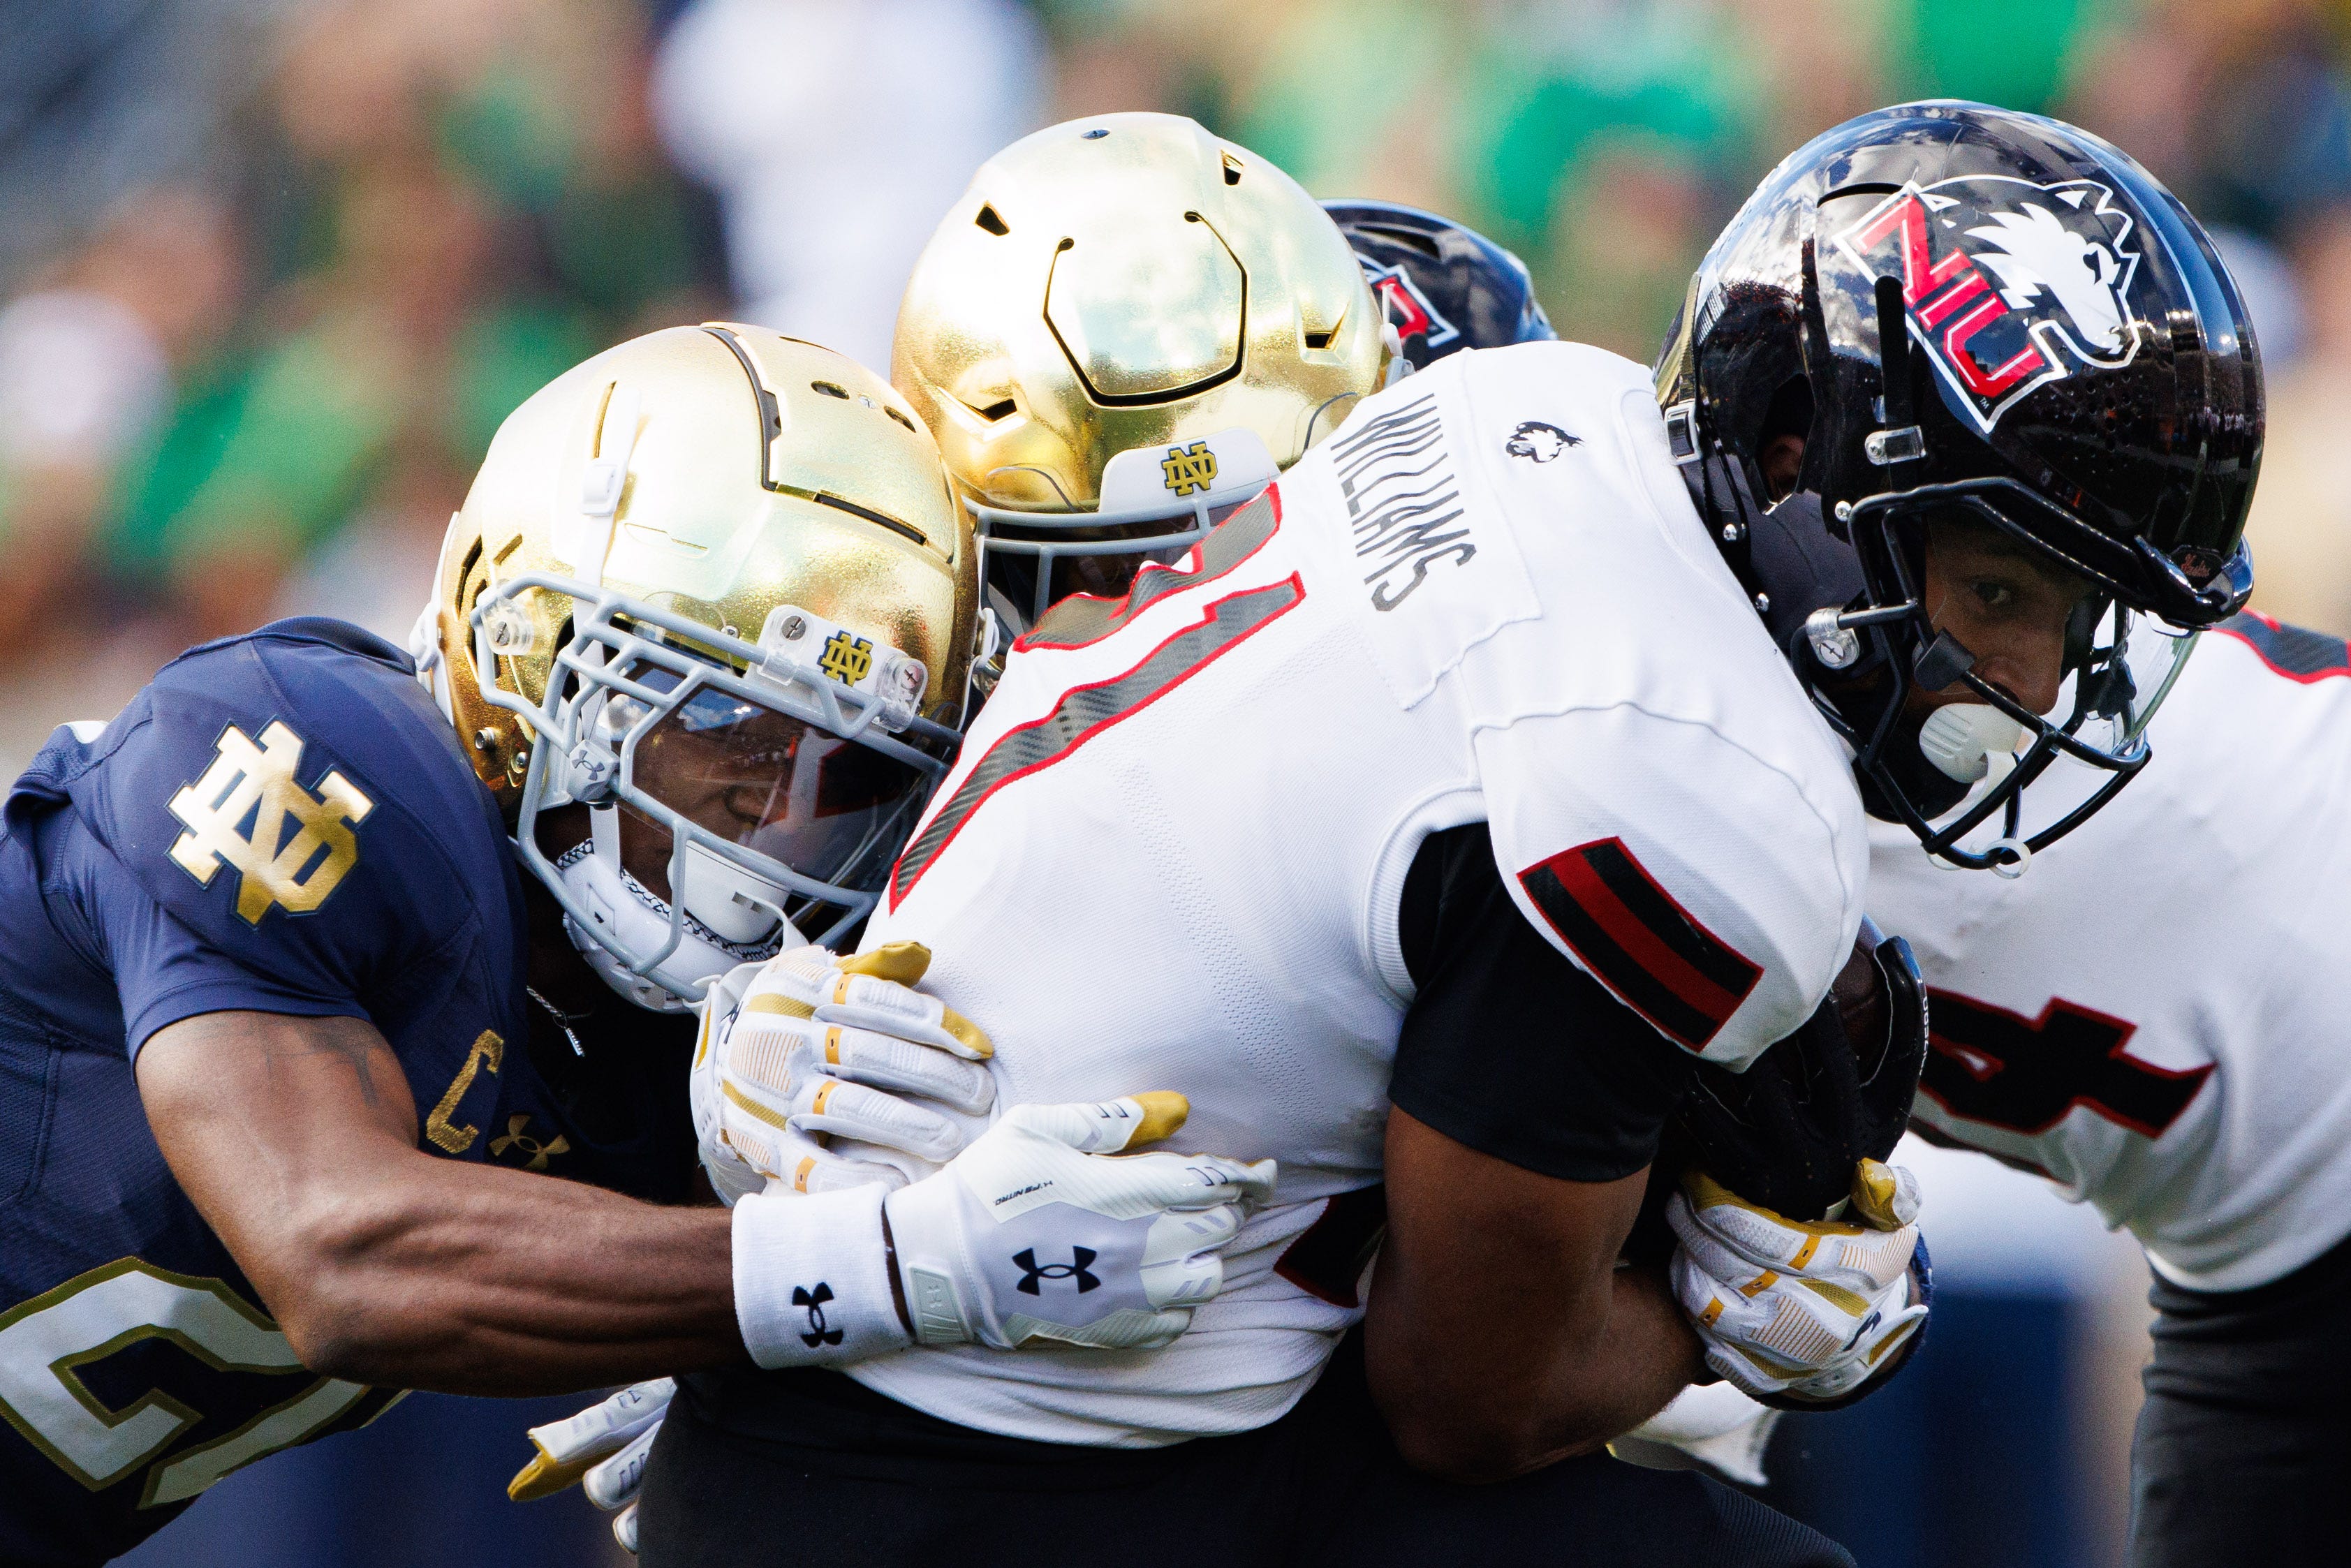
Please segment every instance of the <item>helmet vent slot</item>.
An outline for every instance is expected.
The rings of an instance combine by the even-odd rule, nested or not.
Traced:
[[[974,220],[977,226],[988,233],[1000,237],[1008,235],[1008,226],[991,204],[983,204]]]
[[[1310,350],[1326,350],[1332,345],[1337,334],[1337,327],[1323,329],[1307,329],[1303,334],[1303,345]]]
[[[836,383],[825,381],[814,381],[810,382],[811,389],[820,394],[840,400],[848,401],[850,395],[846,390]]]
[[[1238,185],[1242,177],[1242,168],[1240,163],[1231,153],[1225,153],[1222,158],[1222,170],[1224,182],[1227,186]]]
[[[979,417],[992,423],[999,422],[1017,412],[1017,405],[1014,400],[1008,397],[984,407],[965,404]]]
[[[885,405],[883,411],[887,416],[911,433],[917,433],[917,427],[909,417],[896,409]]]
[[[927,537],[918,528],[882,513],[825,492],[819,492],[811,497],[817,502],[847,512],[888,529],[927,548],[930,544]]]

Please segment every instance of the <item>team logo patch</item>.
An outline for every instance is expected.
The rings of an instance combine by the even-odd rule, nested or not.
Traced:
[[[1440,315],[1404,269],[1382,266],[1360,257],[1368,285],[1383,308],[1385,321],[1395,328],[1400,340],[1420,335],[1430,350],[1441,350],[1459,338],[1458,328]]]
[[[224,864],[241,874],[236,912],[256,926],[274,904],[298,914],[318,910],[356,862],[359,852],[352,829],[372,810],[372,801],[336,770],[318,780],[316,795],[295,780],[305,742],[281,721],[266,727],[258,746],[233,724],[223,732],[212,764],[198,780],[179,789],[168,806],[185,829],[168,852],[203,887]]]
[[[1511,456],[1526,458],[1537,464],[1550,463],[1567,449],[1582,444],[1581,438],[1548,423],[1527,420],[1520,423],[1506,443],[1506,453]]]
[[[1763,970],[1693,918],[1645,869],[1620,839],[1611,838],[1570,849],[1519,873],[1522,885],[1546,919],[1593,974],[1660,1030],[1695,1053],[1702,1051],[1755,987]]]
[[[1217,476],[1217,466],[1215,454],[1205,441],[1196,441],[1187,447],[1171,447],[1161,463],[1166,488],[1178,497],[1209,490]]]
[[[870,674],[873,664],[873,646],[870,640],[857,637],[844,629],[834,632],[825,644],[818,663],[820,671],[845,685],[855,686]]]
[[[2082,367],[2117,368],[2132,361],[2139,341],[2127,295],[2142,256],[2128,244],[2137,222],[2103,183],[2074,181],[2044,185],[2006,176],[1961,176],[1923,187],[1908,183],[1834,240],[1866,276],[1899,276],[1910,332],[1986,434],[2021,397]]]

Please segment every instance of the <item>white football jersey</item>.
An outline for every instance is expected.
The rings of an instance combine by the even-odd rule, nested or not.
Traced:
[[[1870,911],[1885,928],[1910,938],[1931,991],[1932,1045],[1915,1117],[1935,1132],[2050,1177],[2070,1199],[2093,1203],[2110,1226],[2130,1228],[2163,1275],[2190,1289],[2235,1290],[2267,1282],[2317,1257],[2351,1231],[2351,677],[2343,642],[2242,616],[2203,639],[2150,728],[2155,759],[2095,817],[2035,859],[2019,880],[1933,868],[1907,831],[1875,825]],[[2053,812],[2038,785],[2027,796],[2027,831]]]
[[[1069,601],[1023,640],[898,866],[866,941],[921,939],[936,956],[925,985],[992,1033],[999,1106],[1176,1089],[1194,1108],[1177,1145],[1280,1162],[1279,1194],[1227,1254],[1227,1288],[1175,1345],[1150,1353],[915,1350],[851,1374],[900,1402],[966,1426],[1039,1439],[1138,1448],[1255,1427],[1290,1407],[1357,1317],[1354,1274],[1319,1279],[1301,1234],[1361,1208],[1326,1201],[1380,1183],[1389,1068],[1413,987],[1397,942],[1400,892],[1428,832],[1485,820],[1511,896],[1559,948],[1687,1051],[1740,1064],[1813,1009],[1855,938],[1865,891],[1866,831],[1848,767],[1703,531],[1671,459],[1645,371],[1594,348],[1546,342],[1456,356],[1365,402],[1342,429],[1173,568],[1146,568],[1126,599]]]

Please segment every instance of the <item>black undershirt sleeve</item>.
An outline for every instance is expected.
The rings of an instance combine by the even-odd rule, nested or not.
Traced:
[[[1468,1147],[1545,1176],[1586,1182],[1612,1181],[1639,1171],[1655,1158],[1665,1122],[1689,1080],[1693,1060],[1551,946],[1511,900],[1496,862],[1488,827],[1481,821],[1432,834],[1423,842],[1408,873],[1401,900],[1399,935],[1404,959],[1418,990],[1399,1038],[1390,1092],[1395,1106]]]

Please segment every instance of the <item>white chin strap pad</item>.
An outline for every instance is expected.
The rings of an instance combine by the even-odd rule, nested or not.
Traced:
[[[723,946],[689,925],[680,933],[677,947],[646,975],[637,975],[567,914],[566,930],[590,967],[621,995],[640,1007],[670,1013],[689,1010],[706,982],[762,954]],[[616,857],[592,852],[572,855],[560,869],[564,883],[607,935],[626,950],[643,954],[657,951],[669,938],[669,910],[658,898],[620,871]],[[773,939],[778,934],[796,946],[802,940],[787,924],[778,934],[773,916],[760,911],[758,925]]]
[[[786,894],[778,885],[694,844],[688,844],[684,904],[688,914],[726,943],[764,944],[771,940],[782,917],[779,910]]]

